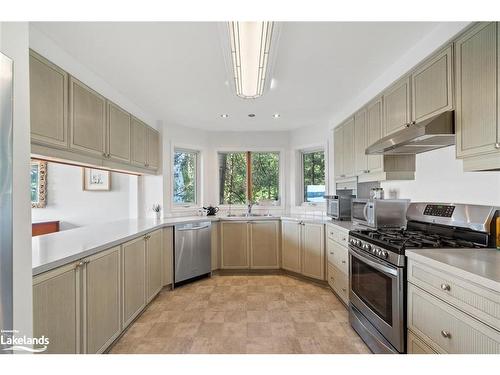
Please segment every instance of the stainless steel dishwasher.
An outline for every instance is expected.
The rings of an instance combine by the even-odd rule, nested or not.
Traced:
[[[211,273],[211,222],[198,222],[196,223],[181,224],[175,226],[175,243],[174,260],[175,264],[174,275],[174,282],[175,284],[204,275]]]

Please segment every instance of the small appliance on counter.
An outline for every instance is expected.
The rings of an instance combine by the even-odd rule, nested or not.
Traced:
[[[207,206],[209,207],[203,207],[204,211],[205,209],[207,213],[207,216],[215,216],[218,211],[219,211],[219,207]]]
[[[375,187],[370,190],[370,199],[374,200],[375,199],[384,199],[384,189],[380,187]]]
[[[351,205],[352,201],[355,197],[350,190],[346,190],[338,193],[338,195],[325,196],[326,201],[327,205],[327,215],[335,220],[351,220]]]
[[[380,228],[404,228],[406,224],[406,211],[411,200],[406,199],[353,199],[352,201],[351,216],[353,223],[368,227],[375,229]]]
[[[446,203],[411,203],[406,211],[407,224],[406,229],[388,228],[381,227],[351,230],[349,234],[349,317],[351,325],[374,353],[406,353],[406,301],[407,297],[406,282],[406,263],[405,249],[415,250],[429,248],[437,249],[442,248],[495,248],[495,239],[498,234],[496,223],[499,213],[499,207]],[[383,209],[377,215],[380,221],[385,222],[390,211]],[[387,201],[374,199],[373,203],[381,203]]]

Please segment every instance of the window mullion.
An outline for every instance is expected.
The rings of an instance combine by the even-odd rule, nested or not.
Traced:
[[[247,151],[246,154],[247,166],[246,171],[247,169],[247,201],[250,202],[252,201],[252,187],[253,189],[252,182],[252,175],[251,156],[251,152]]]

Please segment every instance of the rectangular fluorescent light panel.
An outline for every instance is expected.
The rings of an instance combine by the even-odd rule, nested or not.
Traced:
[[[239,97],[246,98],[256,98],[262,95],[264,90],[268,63],[269,59],[269,53],[273,28],[273,22],[229,22],[229,28],[231,48],[231,53],[236,92]]]

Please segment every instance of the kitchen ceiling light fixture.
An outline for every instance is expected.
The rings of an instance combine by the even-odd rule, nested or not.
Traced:
[[[227,114],[221,114],[220,116],[223,118],[227,118],[230,116]]]
[[[231,54],[236,93],[240,98],[251,99],[256,98],[262,95],[264,90],[269,60],[269,54],[274,24],[274,22],[229,22],[229,27]]]
[[[252,113],[247,115],[249,116],[247,117],[251,117],[252,118],[256,116],[256,115]]]
[[[273,113],[273,118],[279,118],[280,116],[280,114],[279,113],[275,113],[274,115]]]

